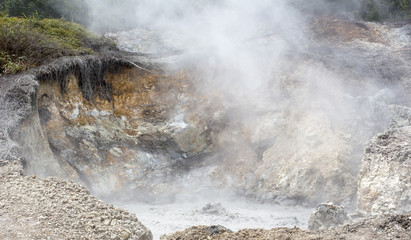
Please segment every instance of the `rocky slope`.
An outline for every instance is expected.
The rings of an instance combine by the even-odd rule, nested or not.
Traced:
[[[0,223],[2,227],[0,234],[0,239],[134,239],[149,240],[153,238],[151,232],[139,222],[135,216],[121,209],[117,209],[90,195],[89,191],[82,186],[73,182],[56,178],[49,178],[41,179],[34,176],[20,176],[22,170],[17,163],[11,164],[1,160],[0,175]]]
[[[399,46],[399,61],[409,62],[409,45],[392,45],[386,27],[372,24],[363,25],[338,19],[321,19],[314,22],[312,28],[320,42],[311,46],[321,48],[319,55],[310,51],[309,61],[300,64],[311,70],[307,72],[303,69],[292,71],[289,78],[283,83],[291,96],[287,111],[268,115],[262,119],[264,124],[259,126],[264,135],[271,133],[271,139],[276,138],[263,154],[261,161],[256,167],[249,191],[262,197],[285,196],[296,198],[308,199],[314,202],[321,202],[329,200],[347,205],[350,199],[355,199],[358,169],[364,147],[372,136],[387,127],[392,118],[388,105],[393,103],[408,104],[410,101],[401,98],[409,95],[409,76],[405,76],[411,69],[392,65],[384,67],[379,64],[380,59],[393,57],[391,52]],[[367,84],[379,85],[380,91],[370,95]],[[396,85],[408,92],[403,95],[399,92],[391,92],[391,86]],[[281,127],[269,123],[269,119],[281,119],[274,124],[285,123]],[[363,64],[367,66],[355,66],[351,64]],[[308,74],[307,78],[298,74]],[[328,44],[334,45],[331,50]],[[376,79],[371,80],[369,75]],[[395,84],[390,83],[395,79]],[[282,104],[277,101],[276,105]],[[319,67],[318,62],[322,63]]]

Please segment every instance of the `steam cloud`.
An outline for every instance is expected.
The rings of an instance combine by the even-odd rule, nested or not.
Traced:
[[[375,106],[370,106],[373,99],[378,98],[389,104],[396,100],[396,93],[389,89],[379,90],[384,88],[372,78],[379,78],[365,63],[367,59],[356,52],[344,52],[348,49],[335,49],[312,42],[313,33],[310,27],[312,16],[325,15],[343,15],[350,20],[359,16],[363,8],[362,1],[357,0],[343,1],[261,0],[257,1],[237,0],[140,0],[112,1],[88,0],[94,20],[90,27],[98,31],[113,31],[136,28],[152,30],[165,38],[170,35],[175,49],[183,51],[186,61],[181,61],[182,65],[196,65],[204,82],[198,84],[204,92],[216,90],[225,93],[221,100],[229,108],[235,109],[230,121],[249,127],[253,132],[248,143],[257,143],[265,139],[264,129],[253,129],[262,113],[289,110],[293,116],[313,111],[323,112],[331,122],[331,125],[357,135],[363,140],[368,139],[387,125],[387,120],[381,117],[381,122],[375,121],[376,115]],[[354,175],[358,170],[362,152],[361,148],[353,151],[346,163]],[[298,134],[293,136],[298,149],[299,138]],[[373,122],[365,128],[364,122],[368,121]],[[314,137],[321,138],[321,132],[317,132]]]
[[[92,14],[96,20],[90,28],[100,30],[120,29],[133,27],[148,28],[166,36],[177,36],[174,45],[182,49],[188,55],[202,56],[202,64],[206,64],[205,69],[209,69],[211,64],[221,70],[218,74],[206,72],[213,75],[214,82],[232,94],[237,100],[244,99],[248,101],[251,95],[261,96],[261,92],[255,92],[256,88],[263,89],[272,71],[273,66],[278,65],[285,52],[295,51],[304,47],[305,41],[303,31],[305,19],[292,5],[288,0],[273,1],[265,0],[254,2],[242,0],[207,1],[177,0],[163,1],[159,0],[149,1],[123,1],[119,4],[110,4],[110,0],[105,2],[90,0],[89,2],[92,7]],[[270,41],[260,44],[258,40],[265,41],[263,37],[271,36]],[[121,22],[110,21],[120,15]]]

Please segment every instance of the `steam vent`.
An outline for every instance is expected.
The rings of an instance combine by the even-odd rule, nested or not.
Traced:
[[[18,1],[0,2],[0,39],[0,174],[0,239],[164,239],[407,239],[411,239],[411,25],[407,1],[319,1],[313,4],[298,0],[262,1],[141,1],[128,0],[113,6],[111,1],[81,0],[87,17],[72,11],[68,20],[82,23],[87,29],[64,20],[50,20],[39,8],[37,18],[14,18],[10,7]],[[13,30],[26,24],[30,30]],[[25,31],[30,37],[17,36]]]

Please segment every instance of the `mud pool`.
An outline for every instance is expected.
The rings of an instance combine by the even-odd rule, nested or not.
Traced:
[[[210,201],[200,200],[192,202],[189,201],[185,202],[180,201],[168,204],[116,203],[113,205],[127,210],[137,215],[140,221],[152,231],[153,239],[159,239],[161,235],[183,230],[192,226],[203,225],[221,225],[233,231],[236,231],[245,228],[259,228],[270,229],[276,227],[292,227],[296,226],[306,230],[309,216],[313,209],[299,206],[286,206],[278,204],[260,204],[248,202],[242,199],[232,200],[226,199],[216,200]]]

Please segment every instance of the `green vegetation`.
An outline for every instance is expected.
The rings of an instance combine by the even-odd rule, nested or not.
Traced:
[[[365,10],[363,14],[363,19],[367,21],[394,21],[411,19],[411,12],[410,7],[411,5],[410,0],[365,0],[365,6],[366,4]]]
[[[88,23],[89,18],[88,13],[89,11],[87,3],[83,0],[2,0],[0,3],[0,11],[9,16],[14,17],[30,17],[34,15],[40,18],[63,18],[69,21],[80,23],[84,25]]]
[[[24,18],[8,17],[0,14],[0,74],[16,73],[39,65],[51,59],[63,56],[72,56],[77,55],[90,54],[103,48],[115,49],[115,44],[107,39],[98,37],[89,32],[79,24],[68,22],[62,19],[41,19],[37,17]]]

